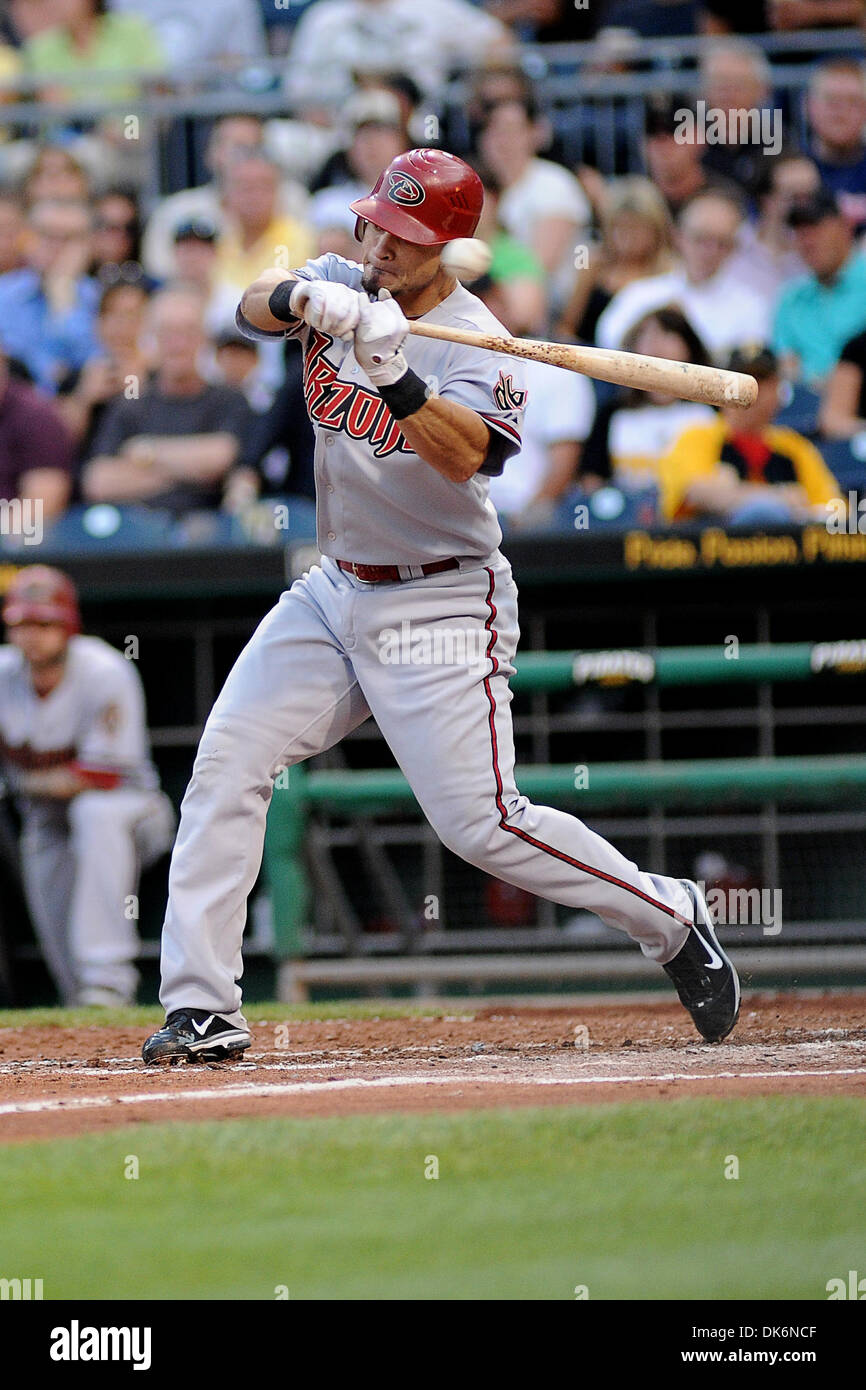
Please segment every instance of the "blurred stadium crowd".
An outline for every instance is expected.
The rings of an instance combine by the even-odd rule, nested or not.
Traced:
[[[311,430],[303,406],[302,362],[295,343],[257,345],[238,336],[233,317],[241,291],[266,264],[292,267],[328,250],[354,258],[352,199],[366,193],[395,154],[416,145],[440,145],[466,157],[483,176],[487,197],[480,232],[493,251],[489,273],[472,285],[513,333],[614,347],[752,371],[762,388],[752,409],[723,411],[599,385],[530,363],[524,449],[490,491],[507,529],[572,528],[579,501],[600,524],[638,521],[668,526],[705,517],[748,526],[823,517],[830,497],[866,484],[866,76],[860,33],[865,0],[767,0],[763,3],[523,0],[8,0],[0,39],[0,498],[41,500],[49,540],[68,547],[122,517],[128,544],[280,541],[261,498],[294,498],[294,515],[308,522],[314,494]],[[609,91],[643,74],[639,117],[590,128],[586,91]],[[663,37],[677,62],[649,65],[644,45]],[[170,95],[179,103],[168,116],[152,103]],[[765,34],[791,38],[780,47],[761,43]]]

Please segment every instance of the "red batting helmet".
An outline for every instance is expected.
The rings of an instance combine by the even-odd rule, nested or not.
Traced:
[[[396,157],[380,176],[370,195],[350,204],[351,210],[357,213],[356,235],[359,240],[360,222],[367,221],[403,240],[419,245],[436,246],[457,238],[474,236],[480,217],[483,203],[483,185],[477,173],[460,158],[440,150],[422,148],[408,151]]]
[[[9,627],[28,622],[62,624],[70,635],[82,629],[76,589],[71,580],[59,570],[44,565],[32,565],[19,571],[6,593],[2,613],[4,623]]]

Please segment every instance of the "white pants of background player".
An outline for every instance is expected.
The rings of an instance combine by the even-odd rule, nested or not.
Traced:
[[[167,1012],[183,1007],[205,1009],[243,1026],[239,980],[246,902],[259,870],[273,778],[284,768],[331,747],[372,713],[432,826],[447,847],[490,874],[558,903],[591,911],[638,942],[647,957],[664,964],[680,950],[692,918],[690,899],[678,880],[644,873],[573,815],[533,804],[516,790],[508,678],[518,639],[517,592],[507,560],[497,551],[487,563],[461,562],[461,569],[399,583],[367,584],[342,571],[329,558],[294,583],[265,618],[235,664],[207,722],[184,803],[170,872],[168,909],[163,933],[161,1001]],[[433,659],[423,665],[382,659],[394,655],[393,636],[410,632],[407,650],[427,632]],[[442,630],[462,631],[467,661],[436,663],[436,629],[440,630],[439,658],[450,648]]]
[[[87,1002],[91,991],[133,1001],[139,976],[133,962],[138,950],[137,913],[128,900],[137,893],[139,873],[170,848],[176,825],[174,809],[163,792],[129,788],[85,791],[63,805],[45,799],[30,803],[23,815],[21,850],[22,872],[28,904],[44,958],[64,1003]]]

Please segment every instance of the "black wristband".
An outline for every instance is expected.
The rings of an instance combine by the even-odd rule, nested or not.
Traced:
[[[379,394],[395,419],[401,420],[419,411],[429,398],[426,384],[410,367],[397,382],[391,385],[377,387]]]
[[[298,281],[294,279],[280,282],[269,295],[268,308],[274,318],[282,322],[295,322],[298,316],[290,310],[290,300]]]

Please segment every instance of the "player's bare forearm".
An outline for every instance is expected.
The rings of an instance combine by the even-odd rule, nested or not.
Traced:
[[[487,458],[491,433],[485,422],[470,408],[441,397],[430,397],[418,411],[400,421],[400,427],[408,443],[419,456],[439,473],[454,482],[465,482],[477,473]]]
[[[287,326],[285,322],[275,318],[269,308],[269,299],[276,286],[286,281],[293,281],[298,279],[293,273],[275,268],[266,268],[244,292],[240,304],[241,313],[252,326],[262,331],[273,332],[285,331]]]

